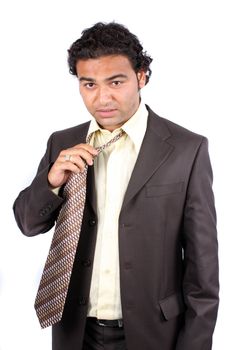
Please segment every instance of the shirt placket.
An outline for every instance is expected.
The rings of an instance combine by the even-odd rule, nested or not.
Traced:
[[[115,191],[117,184],[114,183],[114,174],[117,161],[117,145],[114,145],[114,150],[109,149],[110,154],[108,160],[106,168],[106,187],[105,208],[104,215],[102,243],[100,267],[99,286],[99,295],[97,309],[97,317],[101,318],[105,315],[110,318],[114,316],[110,314],[110,307],[113,312],[112,308],[116,306],[115,301],[116,280],[118,264],[118,236],[112,236],[116,233],[111,231],[111,227],[116,227],[116,219],[118,222],[118,209],[115,205]]]

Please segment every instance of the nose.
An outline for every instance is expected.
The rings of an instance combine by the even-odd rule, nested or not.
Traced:
[[[99,90],[99,95],[98,93],[99,101],[100,105],[105,106],[106,106],[111,102],[112,98],[111,93],[108,87],[104,86],[106,87],[100,87]]]

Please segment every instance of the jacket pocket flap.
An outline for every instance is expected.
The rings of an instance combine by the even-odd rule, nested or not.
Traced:
[[[159,301],[159,304],[162,312],[166,320],[168,320],[176,316],[185,311],[185,306],[181,293],[175,293],[164,299]]]
[[[183,191],[183,188],[184,182],[177,182],[179,183],[175,183],[156,185],[146,186],[146,195],[147,197],[160,196],[178,193]]]

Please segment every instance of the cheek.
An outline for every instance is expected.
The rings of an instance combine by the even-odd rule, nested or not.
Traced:
[[[136,108],[135,107],[135,105],[138,105],[139,101],[139,92],[137,87],[135,85],[133,88],[127,91],[124,95],[124,102],[126,107],[127,105],[128,109]]]
[[[128,106],[133,105],[138,98],[139,94],[138,95],[138,90],[135,86],[129,89],[125,89],[123,92],[122,90],[118,96],[116,96],[116,98],[117,100],[126,106]]]
[[[84,104],[88,107],[90,107],[92,104],[92,100],[90,95],[85,93],[82,92],[84,91],[80,91],[80,94],[83,100]]]

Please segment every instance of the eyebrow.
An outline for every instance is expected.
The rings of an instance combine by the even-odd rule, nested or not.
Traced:
[[[105,79],[105,81],[109,81],[119,78],[126,78],[124,79],[128,78],[128,76],[124,74],[117,74],[115,75],[114,75]],[[82,77],[78,78],[80,82],[85,81],[91,82],[95,82],[96,80],[92,78],[88,77],[80,76]]]

